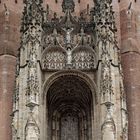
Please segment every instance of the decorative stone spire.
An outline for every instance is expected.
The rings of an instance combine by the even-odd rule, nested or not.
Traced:
[[[22,33],[26,32],[29,28],[30,25],[36,26],[35,25],[41,26],[41,25],[43,21],[43,12],[44,14],[43,9],[44,8],[40,5],[44,2],[41,0],[24,0],[25,8],[24,6],[23,16],[21,30]]]
[[[111,54],[115,53],[117,56],[117,51],[116,49],[114,53],[114,47],[118,46],[116,44],[115,32],[117,31],[116,28],[115,23],[114,12],[112,6],[112,0],[105,0],[101,2],[99,1],[101,0],[96,0],[95,3],[95,7],[93,11],[91,11],[92,15],[93,15],[92,19],[95,24],[95,28],[97,39],[97,43],[99,55],[99,59],[101,59],[102,69],[101,78],[102,76],[101,85],[101,91],[103,102],[110,102],[112,101],[113,91],[112,82],[111,69],[111,64],[113,59],[114,61],[114,55]]]
[[[42,5],[40,5],[44,2],[41,0],[24,0],[25,7],[24,8],[21,31],[23,33],[22,35],[21,48],[23,48],[26,50],[21,49],[20,52],[24,51],[23,52],[21,57],[24,58],[25,62],[28,67],[27,82],[26,95],[28,95],[28,104],[34,100],[34,102],[35,102],[37,94],[39,93],[38,81],[37,68],[37,60],[39,57],[40,46],[42,34],[42,25],[44,18],[44,13]],[[26,65],[24,64],[19,64],[22,65]]]
[[[94,12],[93,14],[93,16],[94,14],[93,19],[95,23],[96,30],[99,31],[99,39],[101,39],[105,41],[106,40],[110,40],[110,42],[113,38],[113,40],[115,39],[114,36],[111,36],[111,32],[113,34],[117,31],[115,23],[114,11],[113,10],[112,4],[112,0],[105,0],[101,2],[99,1],[101,0],[96,0],[95,5],[95,7],[93,11],[90,12]]]
[[[117,30],[116,27],[115,22],[115,18],[112,4],[112,0],[105,0],[103,1],[99,0],[95,0],[95,7],[91,12],[92,17],[92,21],[95,25],[96,39],[96,43],[97,47],[96,48],[98,53],[99,67],[98,65],[99,71],[100,71],[98,75],[99,77],[99,84],[98,86],[100,94],[100,100],[102,105],[101,108],[101,113],[103,117],[101,122],[102,124],[102,130],[101,128],[102,134],[102,140],[112,140],[119,139],[118,135],[116,139],[116,134],[115,136],[117,130],[122,131],[122,128],[115,122],[117,121],[119,116],[115,115],[118,113],[121,113],[121,108],[116,114],[115,110],[120,106],[116,103],[115,99],[116,101],[120,95],[121,98],[121,90],[120,83],[122,79],[121,73],[120,69],[121,69],[120,61],[118,56],[119,50],[117,43],[115,34]],[[127,122],[126,121],[126,118],[124,117],[123,123]],[[107,112],[105,112],[105,108],[107,108]],[[103,115],[108,114],[105,116]]]
[[[40,87],[40,78],[39,74],[41,73],[40,70],[39,62],[41,54],[41,48],[42,28],[42,24],[44,20],[44,13],[42,5],[41,5],[43,1],[41,0],[24,0],[25,7],[24,8],[22,23],[21,31],[22,35],[21,39],[20,56],[20,66],[18,72],[19,70],[19,84],[22,85],[24,80],[25,81],[23,90],[20,85],[19,88],[19,92],[23,97],[22,102],[21,99],[22,105],[19,103],[18,109],[23,107],[25,110],[25,121],[27,121],[27,126],[21,126],[21,128],[17,130],[17,134],[22,135],[24,135],[25,139],[25,140],[29,140],[33,139],[35,140],[39,140],[39,129],[37,125],[35,125],[39,122],[39,114],[38,109],[40,104],[39,98],[41,85]],[[22,112],[19,111],[18,116],[23,116]],[[31,112],[31,113],[27,112],[30,108]],[[19,118],[18,121],[22,121],[24,121],[23,120]],[[29,120],[26,120],[28,117],[29,116]],[[34,114],[38,114],[38,116],[34,115]],[[16,117],[14,121],[17,121]],[[18,88],[18,85],[15,86]],[[24,130],[25,132],[22,131]]]

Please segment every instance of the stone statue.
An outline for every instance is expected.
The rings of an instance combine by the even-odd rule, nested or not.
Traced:
[[[71,33],[73,30],[73,28],[67,28],[69,29],[62,28],[66,33],[66,44],[70,44],[71,42]]]
[[[72,51],[70,47],[68,47],[67,50],[67,64],[70,65],[72,64]]]

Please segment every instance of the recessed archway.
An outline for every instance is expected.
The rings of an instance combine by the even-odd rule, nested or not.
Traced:
[[[78,74],[74,75],[70,73],[69,74],[66,72],[67,74],[60,75],[51,82],[51,84],[48,83],[49,86],[46,94],[47,94],[45,98],[46,102],[46,111],[47,109],[45,116],[46,116],[47,132],[47,136],[49,140],[55,140],[53,139],[62,140],[89,140],[92,138],[92,134],[93,106],[93,95],[92,90],[88,83],[85,79],[77,75]]]

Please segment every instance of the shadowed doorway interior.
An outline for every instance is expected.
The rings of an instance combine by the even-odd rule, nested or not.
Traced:
[[[68,76],[62,76],[57,79],[50,87],[47,94],[47,106],[48,111],[47,115],[48,119],[48,130],[49,140],[91,140],[92,124],[91,122],[93,115],[91,117],[93,106],[92,108],[93,102],[92,95],[91,91],[89,87],[83,79],[77,76],[72,76],[66,75]]]

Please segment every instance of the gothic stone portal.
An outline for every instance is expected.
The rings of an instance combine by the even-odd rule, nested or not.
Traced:
[[[47,106],[48,114],[47,112],[48,122],[48,130],[49,140],[90,140],[92,136],[91,137],[92,128],[92,124],[91,122],[93,113],[92,112],[92,94],[90,89],[88,85],[84,82],[82,78],[77,77],[79,76],[74,76],[66,75],[68,76],[59,77],[50,87],[47,94]]]

